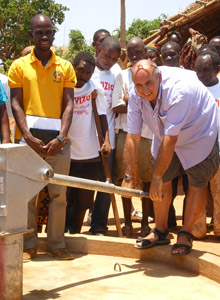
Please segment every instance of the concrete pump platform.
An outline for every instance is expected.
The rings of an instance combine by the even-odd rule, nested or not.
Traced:
[[[45,254],[45,233],[40,234],[39,253],[37,258],[23,264],[24,271],[23,294],[23,300],[71,299],[78,300],[96,299],[100,300],[117,299],[139,299],[168,300],[181,299],[203,300],[220,299],[220,254],[219,239],[214,237],[213,233],[208,233],[205,240],[193,242],[193,250],[188,256],[172,257],[170,253],[172,244],[176,243],[176,234],[181,227],[182,196],[178,196],[174,202],[178,220],[178,226],[170,233],[171,245],[156,247],[144,250],[134,248],[135,239],[139,236],[140,223],[133,223],[134,229],[134,235],[131,239],[117,237],[112,211],[110,211],[108,236],[92,236],[88,231],[90,227],[85,222],[81,234],[74,235],[66,234],[67,248],[75,254],[75,259],[71,261],[59,261]],[[123,212],[120,197],[117,196],[119,215],[123,225]],[[133,202],[135,208],[141,210],[141,201],[135,198]],[[154,228],[154,223],[149,225]]]

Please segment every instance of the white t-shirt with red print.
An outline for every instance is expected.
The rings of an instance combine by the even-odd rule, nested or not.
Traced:
[[[73,116],[71,125],[68,134],[71,141],[71,159],[78,160],[92,159],[99,156],[100,145],[99,144],[93,112],[92,105],[92,95],[91,93],[95,90],[97,90],[97,95],[96,102],[97,110],[99,115],[106,115],[107,105],[106,98],[104,97],[102,89],[99,83],[91,80],[81,88],[74,88],[74,99]]]
[[[109,136],[110,142],[112,149],[115,149],[115,114],[112,109],[112,93],[114,88],[115,80],[115,76],[112,70],[101,70],[95,66],[95,70],[92,76],[92,79],[101,83],[104,95],[107,101],[107,112],[106,114],[108,123],[109,131]]]

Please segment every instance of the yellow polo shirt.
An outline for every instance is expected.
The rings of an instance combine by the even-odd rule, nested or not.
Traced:
[[[52,57],[44,68],[42,64],[36,57],[33,49],[31,53],[14,61],[9,70],[8,77],[8,81],[10,88],[23,88],[23,106],[25,115],[28,115],[51,118],[61,118],[63,94],[63,88],[74,88],[76,81],[76,77],[75,72],[71,63],[57,56],[52,51]],[[15,138],[17,139],[21,138],[20,129],[16,134]]]

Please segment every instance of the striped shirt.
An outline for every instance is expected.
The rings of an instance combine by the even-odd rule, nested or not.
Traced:
[[[179,158],[185,170],[203,161],[210,153],[214,145],[217,135],[218,128],[217,117],[217,107],[214,98],[208,90],[198,79],[195,72],[173,67],[164,67],[158,67],[162,75],[162,81],[159,88],[158,98],[154,110],[148,101],[138,95],[134,85],[131,89],[128,107],[128,132],[132,134],[136,134],[140,133],[142,126],[142,122],[146,123],[154,135],[152,146],[152,154],[155,160],[163,139],[164,135],[173,136],[179,135],[174,150]]]

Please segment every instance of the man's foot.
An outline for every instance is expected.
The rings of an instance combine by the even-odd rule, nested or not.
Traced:
[[[60,260],[73,260],[74,258],[74,257],[67,249],[63,248],[58,248],[56,249],[52,249],[48,251],[49,254],[56,258]]]
[[[190,253],[192,246],[193,235],[186,231],[180,231],[179,233],[178,231],[177,243],[173,245],[171,252],[171,255],[175,256],[179,256],[184,255]]]
[[[23,260],[26,261],[30,260],[37,257],[37,250],[33,248],[28,249],[24,250],[23,255]]]
[[[141,235],[142,237],[146,237],[151,231],[151,229],[147,224],[143,224],[142,226],[141,224]]]
[[[136,248],[141,249],[145,249],[161,245],[165,245],[170,243],[170,240],[166,238],[169,234],[168,230],[162,232],[155,228],[152,228],[150,234],[145,238],[139,237],[136,241],[136,245],[134,245]]]
[[[132,236],[133,230],[133,229],[132,225],[126,225],[122,227],[122,230],[123,236],[129,237],[128,238]]]

